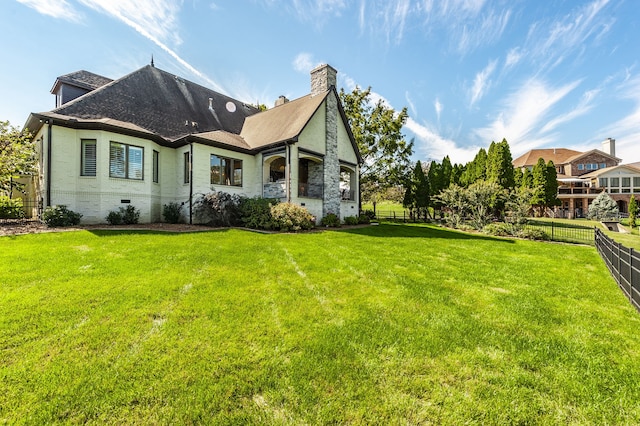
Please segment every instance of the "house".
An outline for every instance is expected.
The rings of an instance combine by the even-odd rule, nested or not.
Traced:
[[[534,149],[513,160],[513,167],[532,170],[540,157],[547,163],[552,160],[556,168],[558,184],[558,197],[561,202],[560,206],[555,207],[553,214],[557,217],[566,217],[573,218],[586,216],[590,204],[604,190],[617,202],[620,213],[628,213],[628,206],[631,194],[640,194],[640,163],[621,165],[621,159],[615,156],[615,139],[609,138],[602,143],[602,150],[595,149],[585,152],[581,152],[564,148],[548,149]]]
[[[272,108],[264,111],[159,69],[153,63],[114,81],[83,70],[57,78],[51,92],[56,96],[56,108],[51,111],[30,114],[25,126],[32,131],[39,148],[39,176],[37,188],[32,196],[44,207],[62,205],[82,214],[82,223],[104,223],[109,212],[129,204],[139,209],[141,222],[161,222],[163,205],[173,201],[184,204],[188,222],[194,223],[193,204],[199,196],[216,190],[251,197],[259,196],[270,197],[304,206],[319,220],[330,212],[342,217],[358,215],[359,193],[359,167],[362,160],[336,90],[337,71],[329,65],[322,65],[311,71],[311,94],[290,101],[281,96]]]

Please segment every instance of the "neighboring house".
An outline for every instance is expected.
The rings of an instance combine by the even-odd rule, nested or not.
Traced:
[[[556,167],[558,184],[558,197],[562,204],[554,209],[554,216],[574,218],[587,216],[589,204],[602,192],[606,191],[617,202],[620,212],[624,213],[628,212],[628,204],[632,193],[640,194],[640,163],[620,165],[621,159],[615,156],[615,139],[609,138],[602,143],[602,150],[595,149],[587,152],[581,152],[562,148],[554,149],[534,149],[513,160],[514,167],[532,170],[539,158],[543,158],[546,164],[550,159]]]
[[[319,220],[330,212],[342,217],[358,215],[359,191],[359,166],[362,160],[335,87],[337,71],[329,65],[322,65],[311,71],[311,94],[292,101],[280,96],[273,108],[261,112],[255,107],[211,90],[154,67],[153,63],[115,81],[83,71],[59,77],[52,90],[56,97],[57,108],[49,112],[31,113],[25,126],[32,131],[39,146],[40,167],[37,197],[43,206],[63,205],[82,214],[84,223],[102,223],[110,211],[129,204],[139,209],[141,222],[162,221],[162,206],[172,201],[184,204],[186,220],[194,223],[193,204],[199,196],[216,190],[251,197],[260,196],[276,198],[306,207]]]

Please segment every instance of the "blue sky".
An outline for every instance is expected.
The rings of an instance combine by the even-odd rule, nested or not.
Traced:
[[[321,63],[329,63],[338,70],[338,86],[350,90],[357,85],[371,88],[375,95],[397,110],[407,106],[410,117],[403,131],[408,139],[415,138],[415,160],[439,160],[448,154],[453,162],[464,163],[472,160],[480,147],[488,148],[492,140],[508,139],[514,158],[533,148],[562,147],[585,151],[596,148],[608,137],[616,138],[616,155],[626,163],[640,161],[640,2],[633,0],[560,1],[513,0],[505,1],[473,0],[245,0],[3,0],[0,4],[0,22],[4,66],[0,66],[0,119],[22,127],[30,112],[51,111],[55,101],[49,92],[57,76],[82,69],[116,79],[148,64],[153,54],[155,66],[246,102],[272,104],[282,94],[293,100],[309,92],[309,70]]]

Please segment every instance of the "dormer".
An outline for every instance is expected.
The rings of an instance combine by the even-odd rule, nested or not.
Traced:
[[[58,77],[51,91],[56,97],[55,107],[57,108],[83,95],[112,82],[114,80],[83,70],[75,72]]]

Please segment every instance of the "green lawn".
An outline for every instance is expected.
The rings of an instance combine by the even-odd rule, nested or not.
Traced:
[[[384,224],[358,229],[300,234],[261,234],[235,230],[182,234],[141,232],[87,231],[0,237],[0,423],[233,424],[640,424],[640,315],[628,304],[593,247],[491,238],[421,225]]]

